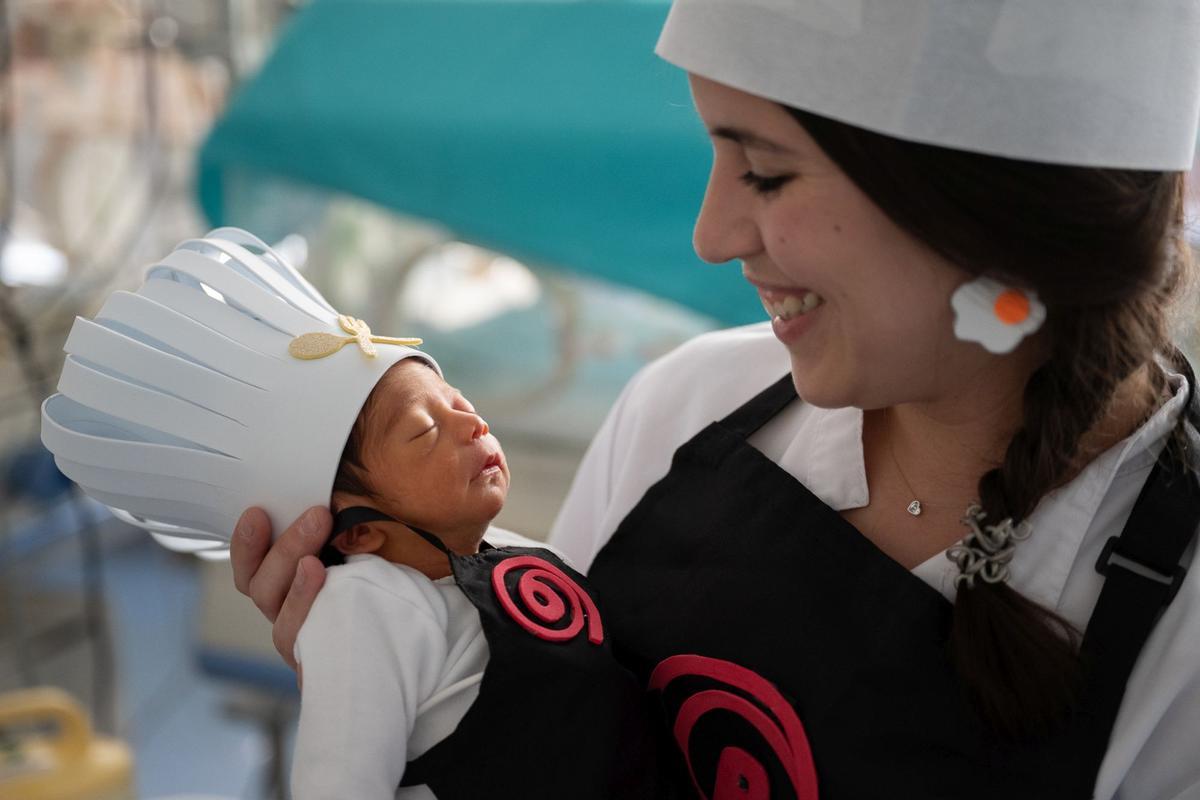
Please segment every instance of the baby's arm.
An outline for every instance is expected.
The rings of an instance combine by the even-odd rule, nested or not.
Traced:
[[[436,600],[434,587],[419,584],[425,577],[407,575],[381,560],[377,563],[358,562],[334,569],[297,637],[296,656],[303,671],[302,704],[292,768],[292,794],[295,800],[392,800],[407,763],[407,746],[419,704],[433,693],[446,658],[446,634],[429,599]],[[394,580],[377,580],[381,574],[390,571]]]

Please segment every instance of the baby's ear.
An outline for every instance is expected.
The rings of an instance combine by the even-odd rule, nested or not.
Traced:
[[[358,524],[343,532],[333,539],[332,545],[344,555],[372,553],[377,552],[383,545],[386,540],[386,536],[382,531],[373,528],[366,524]]]

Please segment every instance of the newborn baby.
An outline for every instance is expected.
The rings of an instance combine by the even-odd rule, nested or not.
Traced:
[[[302,681],[301,713],[292,772],[292,792],[297,800],[321,798],[650,797],[649,752],[638,687],[610,655],[598,609],[579,575],[534,542],[488,526],[504,505],[510,478],[501,447],[468,400],[425,362],[411,357],[392,366],[371,392],[348,438],[333,487],[334,528],[321,558],[333,567],[295,643]],[[566,725],[552,721],[573,708],[581,726],[605,738],[582,758],[548,758],[545,767],[516,780],[509,791],[480,757],[486,751],[500,763],[516,761],[503,753],[537,746],[526,723],[552,739],[571,735]]]

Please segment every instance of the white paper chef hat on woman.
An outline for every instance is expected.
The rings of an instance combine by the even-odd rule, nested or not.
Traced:
[[[778,102],[898,138],[1000,156],[1052,163],[1155,170],[1187,170],[1192,163],[1200,114],[1200,0],[768,0],[675,0],[655,50],[661,57],[687,71]]]
[[[150,530],[167,545],[190,539],[192,549],[225,546],[243,509],[262,505],[278,533],[312,505],[327,505],[341,452],[364,401],[387,369],[402,359],[416,356],[440,371],[431,357],[407,346],[382,342],[356,320],[340,316],[306,280],[263,242],[239,229],[221,228],[200,239],[186,241],[150,268],[138,292],[115,291],[92,320],[77,318],[64,348],[68,354],[57,390],[42,406],[42,439],[63,472],[120,517]]]

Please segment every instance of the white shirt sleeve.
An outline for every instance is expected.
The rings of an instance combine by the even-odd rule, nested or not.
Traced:
[[[439,609],[437,592],[429,580],[415,571],[374,558],[333,568],[297,638],[296,651],[302,674],[301,712],[293,758],[292,793],[295,800],[393,800],[408,759],[407,745],[420,704],[434,692],[447,652],[444,609]]]
[[[1112,797],[1116,800],[1200,800],[1200,768],[1197,764],[1197,736],[1200,731],[1200,682],[1193,681],[1172,703],[1150,733],[1141,752],[1133,762],[1120,787]],[[1109,743],[1121,750],[1122,741]]]
[[[1200,604],[1200,590],[1188,586],[1197,576],[1189,574],[1179,593],[1159,623],[1143,650],[1129,682],[1097,784],[1097,800],[1200,800],[1200,681],[1200,624],[1197,609]],[[1190,570],[1200,566],[1194,557]]]
[[[585,573],[596,555],[614,531],[603,530],[611,500],[614,477],[622,446],[627,443],[626,419],[630,412],[630,398],[645,370],[643,369],[632,378],[622,391],[587,449],[549,534],[548,543],[566,556],[569,562]]]

